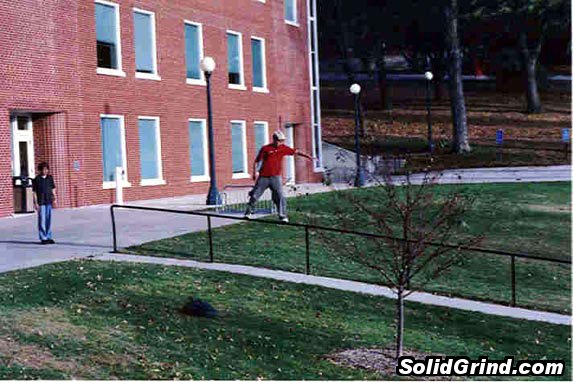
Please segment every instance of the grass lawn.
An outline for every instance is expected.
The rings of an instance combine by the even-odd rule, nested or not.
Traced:
[[[444,193],[461,186],[465,192],[478,196],[474,209],[464,219],[471,233],[485,235],[484,247],[513,251],[519,251],[546,257],[570,258],[570,183],[522,183],[451,186],[437,186],[437,192]],[[213,230],[215,261],[253,265],[304,273],[305,265],[304,231],[297,228],[248,223],[229,226]],[[462,296],[504,303],[509,303],[511,296],[510,258],[474,253],[465,253],[462,262],[450,269],[449,273],[427,285],[427,290],[443,294]],[[522,306],[564,312],[571,312],[571,272],[569,266],[516,259],[517,304]],[[368,222],[337,192],[293,198],[289,201],[291,221],[306,222],[311,218],[320,225],[337,226],[334,210],[343,209],[348,216],[356,219],[358,230],[368,230]],[[311,232],[311,272],[316,275],[345,278],[377,283],[381,280],[377,274],[331,252],[317,241],[317,236]],[[137,247],[127,248],[126,252],[147,255],[204,260],[208,259],[207,233],[201,232],[148,243]],[[375,188],[351,191],[370,204],[381,191]]]
[[[321,358],[334,350],[361,347],[385,347],[393,342],[393,301],[382,298],[211,271],[200,271],[181,268],[88,261],[73,261],[0,275],[0,379],[42,378],[47,379],[202,379],[380,379],[384,376],[336,366]],[[500,360],[511,354],[518,359],[566,360],[567,368],[562,380],[570,380],[570,327],[510,319],[473,313],[406,303],[406,348],[447,355],[466,355],[476,360],[480,355]],[[209,301],[220,311],[218,319],[191,318],[177,313],[190,295]]]

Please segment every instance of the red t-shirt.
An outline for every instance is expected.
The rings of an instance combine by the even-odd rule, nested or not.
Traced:
[[[295,155],[296,150],[288,146],[284,145],[280,145],[276,147],[272,144],[269,144],[262,147],[257,155],[256,162],[262,161],[262,165],[259,174],[264,177],[276,176],[280,176],[282,171],[282,160],[284,156],[289,155]]]

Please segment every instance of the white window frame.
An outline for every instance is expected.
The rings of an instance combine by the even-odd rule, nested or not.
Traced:
[[[116,69],[103,68],[97,67],[96,72],[98,74],[114,76],[122,77],[126,77],[126,74],[123,70],[122,54],[121,33],[120,13],[120,9],[119,4],[103,0],[94,0],[94,2],[99,4],[114,7],[116,10],[115,14],[116,16],[116,29],[117,51],[117,58],[118,68]]]
[[[238,90],[247,90],[245,85],[244,64],[244,55],[242,37],[242,33],[231,30],[226,30],[227,44],[227,58],[228,56],[228,34],[232,34],[238,36],[239,46],[239,59],[241,79],[241,84],[232,84],[228,83],[228,88]],[[227,67],[227,77],[229,71]],[[228,57],[227,60],[228,61]]]
[[[254,121],[253,124],[253,130],[255,129],[255,125],[264,125],[265,133],[265,138],[263,146],[270,143],[269,134],[269,123],[266,121]],[[256,136],[256,132],[254,130],[255,134],[255,138]],[[256,154],[255,152],[255,156],[259,153],[257,152]],[[256,138],[255,141],[256,143]]]
[[[255,36],[251,36],[251,40],[257,40],[261,42],[262,64],[263,87],[257,87],[253,86],[252,90],[255,92],[264,93],[269,93],[268,79],[267,74],[266,49],[266,43],[265,39]],[[252,41],[251,42],[251,55],[253,55],[252,48]],[[253,83],[254,81],[254,75],[253,77]]]
[[[100,114],[99,118],[100,134],[101,139],[103,139],[103,136],[101,136],[101,118],[120,119],[120,134],[121,138],[122,160],[122,167],[124,171],[124,175],[123,179],[122,188],[131,187],[131,184],[128,180],[127,157],[126,145],[125,130],[125,119],[123,115],[105,114]],[[105,181],[101,184],[103,189],[112,189],[116,187],[116,181]],[[103,167],[103,153],[102,151],[102,169]]]
[[[158,178],[152,179],[146,179],[140,178],[140,186],[150,186],[165,185],[166,183],[163,177],[162,156],[161,142],[160,123],[160,117],[154,116],[138,116],[138,133],[139,131],[139,120],[152,120],[156,122],[155,129],[155,135],[157,150],[156,155],[158,175]],[[141,140],[139,140],[139,144],[141,144]]]
[[[149,15],[151,18],[152,47],[152,51],[153,67],[154,73],[144,73],[136,71],[135,77],[140,79],[161,80],[161,78],[158,73],[157,47],[156,22],[155,13],[153,12],[133,7],[133,13],[139,13]],[[134,49],[135,47],[135,39],[134,41]],[[134,56],[135,54],[135,48],[134,50]]]
[[[310,110],[311,114],[310,119],[310,125],[311,129],[310,133],[312,138],[312,155],[314,156],[317,150],[319,154],[318,159],[313,161],[313,169],[315,173],[324,172],[324,154],[322,150],[322,135],[320,93],[320,80],[318,40],[316,0],[307,0],[307,7],[308,52],[309,60],[309,80]],[[313,85],[313,68],[316,73],[316,86]],[[319,142],[316,141],[315,126],[318,130]],[[314,62],[312,58],[312,46],[314,45],[315,49]],[[317,103],[314,102],[314,92],[317,92]],[[314,38],[314,44],[311,40]],[[317,119],[314,118],[317,114]]]
[[[248,171],[248,158],[247,143],[246,124],[246,120],[231,120],[230,123],[231,130],[232,128],[232,124],[240,124],[242,131],[242,143],[244,155],[243,156],[243,172],[239,173],[232,173],[232,179],[246,179],[251,177]],[[231,155],[232,153],[232,130],[231,131]],[[232,168],[232,154],[231,156],[231,170]]]
[[[202,23],[195,22],[188,20],[184,20],[184,24],[195,26],[198,28],[199,42],[199,52],[200,56],[199,63],[204,57],[204,50],[203,31],[203,27]],[[204,72],[199,68],[200,74],[200,79],[187,78],[187,72],[185,75],[186,79],[186,83],[192,85],[206,86],[206,81]],[[187,69],[185,67],[185,72]],[[184,31],[185,34],[185,28]],[[186,57],[186,51],[185,54]]]
[[[210,181],[210,174],[209,176],[210,170],[209,166],[208,145],[207,136],[206,119],[189,118],[187,122],[197,122],[201,123],[202,128],[203,148],[203,156],[205,171],[204,175],[199,175],[195,176],[191,175],[190,178],[190,182],[205,182]],[[191,138],[189,135],[189,148],[191,147]],[[191,156],[190,158],[189,162],[191,162]],[[191,150],[189,149],[189,154]]]
[[[292,26],[299,27],[300,27],[299,21],[298,18],[298,0],[291,0],[289,1],[293,1],[295,21],[286,19],[286,13],[285,16],[285,23]],[[285,2],[289,0],[284,0]],[[283,7],[283,11],[284,13],[284,9]]]

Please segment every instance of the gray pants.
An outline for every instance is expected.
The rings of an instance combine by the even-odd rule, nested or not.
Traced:
[[[282,189],[282,176],[273,176],[271,177],[259,177],[256,182],[253,188],[249,193],[250,198],[247,207],[246,213],[249,214],[254,210],[255,204],[265,191],[270,187],[272,194],[272,199],[277,208],[280,218],[284,218],[287,217],[287,202]]]

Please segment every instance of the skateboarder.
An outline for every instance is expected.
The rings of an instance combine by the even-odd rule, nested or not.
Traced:
[[[290,147],[284,144],[286,138],[282,131],[278,130],[273,133],[273,142],[261,148],[255,160],[253,167],[253,178],[256,182],[253,188],[249,193],[250,199],[245,214],[245,218],[251,218],[255,204],[268,187],[272,193],[272,199],[277,208],[279,217],[282,222],[288,222],[286,197],[285,199],[282,187],[282,164],[284,156],[291,155],[298,155],[313,161],[313,157]],[[261,162],[260,171],[257,175],[257,168],[260,161]]]

